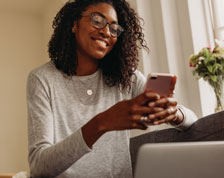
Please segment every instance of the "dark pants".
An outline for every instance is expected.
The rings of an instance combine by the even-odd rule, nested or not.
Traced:
[[[223,111],[201,118],[192,125],[191,127],[184,131],[179,131],[173,128],[166,129],[152,132],[135,137],[131,138],[130,143],[130,149],[133,171],[135,168],[137,153],[139,148],[142,144],[149,143],[173,142],[204,141],[217,141],[224,140],[224,111]]]

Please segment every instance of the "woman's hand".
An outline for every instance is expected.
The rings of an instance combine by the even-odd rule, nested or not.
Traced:
[[[141,119],[143,115],[149,115],[151,111],[151,109],[146,105],[150,102],[153,102],[159,99],[159,95],[151,92],[144,92],[138,96],[133,99],[127,100],[126,100],[119,102],[104,112],[100,114],[99,115],[100,121],[102,126],[104,130],[108,131],[115,130],[136,129],[143,129],[143,130],[147,129],[147,127],[142,119]]]
[[[148,105],[151,110],[154,113],[149,114],[148,117],[148,123],[151,125],[157,125],[165,123],[170,123],[175,125],[176,124],[180,124],[183,120],[183,118],[182,113],[179,112],[177,106],[177,101],[172,97],[166,97],[155,101],[149,102]]]
[[[147,129],[147,126],[142,118],[142,116],[146,116],[150,114],[152,112],[150,107],[149,109],[148,104],[150,102],[152,102],[157,100],[161,97],[159,95],[154,93],[148,92],[144,92],[138,96],[133,99],[127,100],[126,100],[119,102],[107,110],[97,115],[82,127],[82,134],[85,141],[87,145],[91,148],[98,138],[99,138],[106,132],[114,130],[138,129],[143,129],[143,130]]]

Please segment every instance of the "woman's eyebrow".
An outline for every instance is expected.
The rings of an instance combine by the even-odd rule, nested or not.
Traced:
[[[101,13],[97,11],[96,12],[92,12],[92,13],[96,13],[100,15],[106,19],[106,16]],[[110,23],[117,23],[118,25],[118,21],[116,20],[114,20]]]

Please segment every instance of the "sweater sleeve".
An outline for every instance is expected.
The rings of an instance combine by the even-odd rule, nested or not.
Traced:
[[[51,108],[49,89],[42,82],[37,76],[31,73],[28,77],[27,84],[27,96],[28,118],[28,138],[29,156],[30,172],[31,176],[36,177],[54,177],[58,175],[63,172],[73,164],[80,158],[91,150],[86,144],[82,135],[81,128],[69,136],[57,143],[54,143],[54,120]]]

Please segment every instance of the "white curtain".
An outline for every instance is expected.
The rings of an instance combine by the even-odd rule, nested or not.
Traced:
[[[211,16],[213,27],[215,39],[222,41],[224,40],[224,9],[223,11],[224,7],[224,1],[222,0],[210,0],[210,10]]]
[[[212,89],[202,79],[198,81],[193,75],[189,65],[189,58],[191,54],[196,53],[203,47],[214,46],[214,36],[213,25],[214,23],[211,16],[210,0],[144,0],[138,1],[136,0],[138,13],[145,21],[144,30],[150,51],[149,55],[143,50],[141,55],[142,55],[144,73],[146,75],[150,72],[164,72],[175,73],[178,77],[175,96],[180,103],[195,111],[196,114],[200,117],[213,113],[215,106],[215,98]]]

